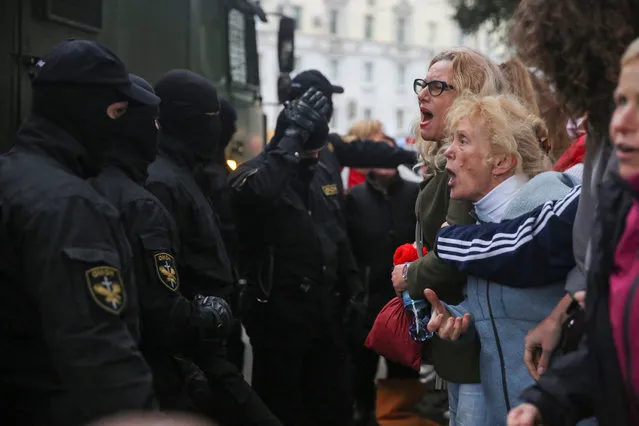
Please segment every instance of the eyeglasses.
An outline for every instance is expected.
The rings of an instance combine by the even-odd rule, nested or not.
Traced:
[[[426,81],[422,79],[415,79],[413,83],[413,88],[414,92],[418,95],[427,87],[431,96],[436,97],[440,96],[444,91],[449,90],[454,90],[453,86],[443,81],[437,80]]]

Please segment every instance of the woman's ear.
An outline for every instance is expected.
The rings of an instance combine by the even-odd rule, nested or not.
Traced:
[[[516,155],[512,154],[501,154],[492,156],[493,164],[492,169],[492,173],[495,177],[499,177],[507,174],[510,172],[515,170],[517,166],[517,159]]]

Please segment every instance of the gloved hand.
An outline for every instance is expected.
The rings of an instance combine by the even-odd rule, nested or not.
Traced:
[[[202,338],[218,337],[226,337],[231,333],[233,325],[233,317],[231,308],[225,300],[220,297],[196,295],[194,299],[194,306],[197,310],[197,314],[200,319]]]
[[[358,295],[349,299],[346,306],[345,313],[352,316],[360,318],[364,318],[366,314],[367,310],[367,303],[365,299],[362,295]]]
[[[300,137],[305,142],[309,141],[309,136],[316,130],[322,128],[328,129],[328,124],[330,113],[330,103],[327,97],[315,88],[309,88],[299,99],[287,105],[284,113],[289,123],[289,125],[285,132],[287,136],[294,136]]]
[[[362,347],[368,333],[368,330],[365,324],[366,320],[367,304],[363,297],[353,297],[347,301],[344,309],[343,320],[343,325],[346,335],[347,343],[351,350],[356,350]]]

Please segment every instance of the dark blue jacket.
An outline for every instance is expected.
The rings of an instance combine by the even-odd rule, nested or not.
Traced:
[[[516,218],[498,223],[487,223],[476,225],[454,225],[443,228],[438,234],[436,249],[438,256],[446,263],[452,264],[462,271],[474,276],[520,288],[533,287],[546,283],[553,283],[565,278],[567,274],[575,265],[572,247],[572,231],[581,191],[581,186],[575,186],[564,198],[547,202],[533,210]]]

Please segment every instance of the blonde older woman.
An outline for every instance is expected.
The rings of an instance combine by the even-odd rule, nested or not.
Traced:
[[[474,215],[479,223],[495,223],[522,215],[549,201],[563,198],[578,184],[577,180],[556,172],[543,173],[548,165],[540,143],[546,136],[546,128],[539,118],[531,114],[514,98],[506,96],[466,97],[458,100],[449,113],[447,121],[452,140],[445,153],[452,199],[472,201]],[[524,340],[528,331],[549,314],[564,294],[564,282],[542,284],[534,288],[518,288],[470,276],[467,283],[465,300],[458,306],[445,306],[431,289],[424,293],[435,309],[428,329],[436,332],[441,339],[460,340],[480,339],[481,347],[480,361],[481,381],[486,401],[489,425],[504,425],[508,410],[518,402],[519,394],[533,382],[524,363]]]
[[[450,108],[457,97],[466,92],[485,95],[496,94],[508,89],[508,85],[497,65],[479,53],[466,48],[457,48],[441,52],[432,59],[425,77],[414,80],[414,89],[418,97],[420,112],[420,135],[425,144],[423,155],[427,168],[427,176],[421,184],[421,189],[416,205],[416,214],[419,227],[417,231],[417,244],[426,246],[430,251],[426,256],[411,264],[397,265],[392,274],[392,282],[397,293],[408,290],[413,299],[422,298],[425,287],[435,289],[443,299],[450,303],[457,303],[463,300],[462,288],[467,276],[439,260],[432,249],[437,232],[443,223],[462,224],[472,223],[474,219],[469,214],[473,204],[460,200],[449,200],[448,177],[444,171],[445,161],[441,151],[444,144],[447,116]],[[426,346],[426,359],[432,357],[432,362],[437,373],[449,383],[450,426],[486,426],[483,396],[479,381],[479,348],[475,341],[466,345],[449,343],[436,337],[431,340],[432,347]]]

